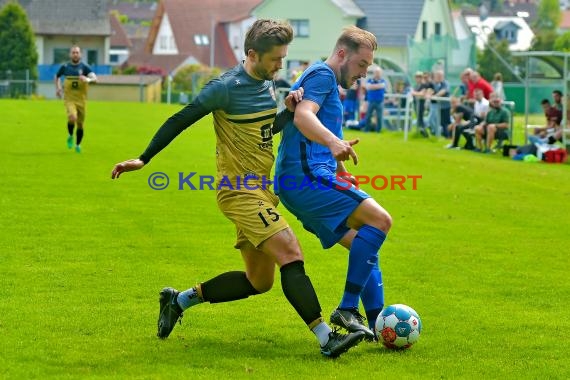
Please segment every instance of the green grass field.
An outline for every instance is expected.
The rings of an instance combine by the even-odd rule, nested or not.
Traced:
[[[424,327],[418,344],[404,352],[393,352],[366,341],[337,360],[321,358],[316,340],[283,297],[277,277],[274,289],[263,295],[228,304],[202,304],[188,311],[169,339],[161,341],[155,337],[159,290],[166,285],[184,289],[226,270],[242,270],[240,254],[233,248],[235,228],[217,209],[214,191],[178,191],[173,184],[161,192],[148,188],[148,175],[159,170],[176,180],[178,172],[214,175],[215,143],[210,118],[187,130],[140,172],[124,174],[118,181],[109,179],[114,163],[140,155],[156,130],[179,106],[89,102],[83,154],[66,149],[65,109],[59,101],[4,101],[0,101],[0,222],[0,378],[17,379],[131,378],[136,379],[372,379],[570,379],[569,340],[570,268],[570,165],[520,163],[503,157],[442,149],[446,141],[413,137],[405,143],[401,134],[347,132],[347,137],[361,137],[358,166],[348,165],[354,173],[368,175],[423,175],[416,189],[376,191],[366,184],[364,188],[393,215],[394,225],[381,254],[387,304],[404,302],[419,311]],[[319,295],[325,317],[336,307],[342,294],[347,261],[345,250],[336,247],[327,251],[281,207],[300,240],[306,257],[306,268]]]

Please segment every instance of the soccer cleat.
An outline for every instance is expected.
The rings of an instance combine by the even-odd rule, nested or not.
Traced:
[[[321,348],[321,353],[325,356],[332,358],[336,358],[342,354],[358,344],[364,337],[364,333],[361,331],[356,332],[347,334],[340,334],[336,330],[329,333],[329,339],[326,345]]]
[[[370,329],[364,324],[365,317],[361,315],[357,309],[346,310],[342,310],[337,308],[330,316],[330,321],[331,323],[341,327],[352,333],[360,331],[364,333],[364,338],[368,341],[374,341],[376,338],[374,332]]]
[[[168,287],[161,290],[159,299],[160,305],[160,309],[158,321],[158,329],[157,336],[162,339],[164,339],[168,337],[173,329],[178,320],[181,325],[181,319],[183,316],[183,312],[178,303],[177,299],[179,292],[172,288]]]
[[[81,149],[80,145],[76,145],[75,148],[75,150],[77,153],[81,153]]]
[[[67,145],[68,149],[71,149],[73,146],[73,137],[71,134],[69,137],[68,135],[67,141]]]

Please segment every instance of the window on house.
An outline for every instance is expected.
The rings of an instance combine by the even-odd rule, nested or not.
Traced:
[[[167,44],[168,42],[168,37],[166,36],[160,36],[159,39],[159,46],[160,50],[167,50],[168,48]]]
[[[109,60],[111,64],[118,63],[119,61],[119,55],[117,54],[110,54]]]
[[[69,48],[55,48],[53,51],[53,64],[62,64],[68,61],[69,61]]]
[[[427,39],[427,23],[428,22],[424,21],[422,23],[422,38],[423,40]]]
[[[289,20],[289,22],[293,29],[295,38],[296,37],[309,37],[309,20],[303,19],[305,20]]]
[[[434,33],[436,36],[440,36],[441,34],[441,23],[437,22],[434,25]]]
[[[98,59],[98,51],[96,50],[87,50],[87,63],[90,65],[97,65],[99,64]]]
[[[198,34],[194,35],[194,41],[196,45],[200,46],[204,46],[209,45],[209,38],[207,35],[201,34]]]

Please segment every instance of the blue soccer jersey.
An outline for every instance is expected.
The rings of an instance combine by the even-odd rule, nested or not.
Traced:
[[[276,177],[285,176],[311,176],[327,178],[335,174],[337,163],[329,148],[311,141],[301,134],[291,120],[284,128],[281,142],[279,146],[276,164]],[[313,65],[304,72],[297,82],[293,85],[292,90],[304,87],[303,99],[312,101],[320,106],[317,116],[322,123],[334,134],[342,139],[342,124],[343,110],[335,75],[331,68],[321,61]]]
[[[279,195],[281,201],[303,224],[304,228],[318,236],[324,248],[329,248],[342,239],[349,230],[345,222],[363,200],[369,198],[368,194],[336,178],[337,162],[329,148],[311,141],[304,136],[291,121],[284,129],[278,152],[276,171],[275,193]],[[308,68],[291,89],[304,88],[304,100],[311,100],[320,106],[317,116],[323,125],[339,138],[343,138],[342,127],[343,109],[334,72],[325,63],[318,63]]]

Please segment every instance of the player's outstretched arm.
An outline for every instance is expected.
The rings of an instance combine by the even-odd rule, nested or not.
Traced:
[[[119,178],[120,175],[124,172],[126,172],[138,170],[142,168],[145,164],[144,163],[141,159],[137,158],[138,159],[132,159],[124,161],[115,165],[112,172],[112,177],[110,178],[114,179]]]

